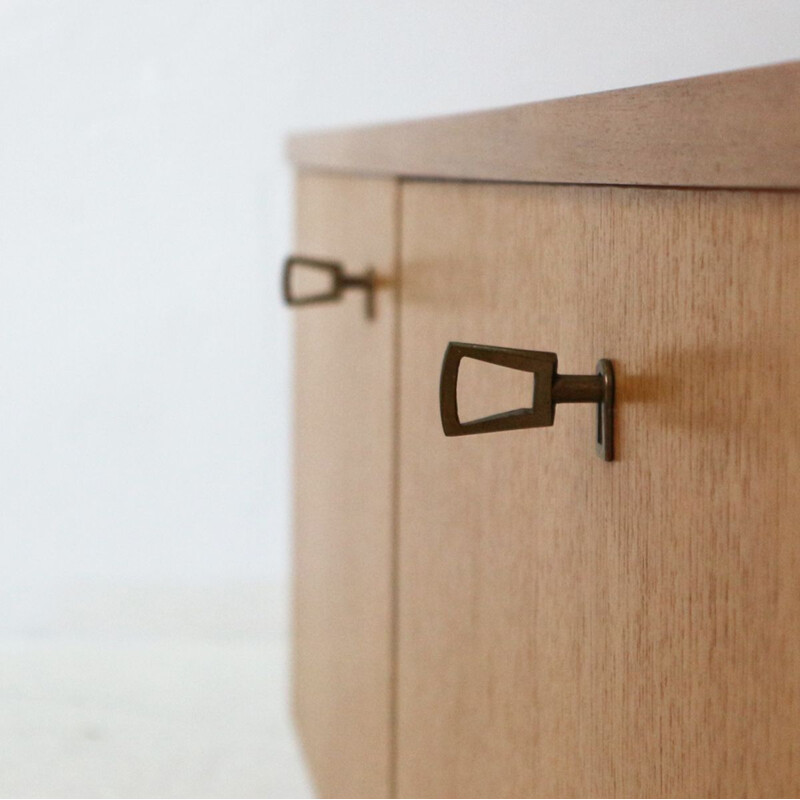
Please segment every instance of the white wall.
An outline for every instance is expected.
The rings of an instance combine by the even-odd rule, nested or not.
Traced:
[[[290,182],[281,147],[286,130],[474,109],[625,86],[800,57],[800,4],[793,0],[606,0],[356,2],[128,0],[0,1],[0,490],[0,631],[52,628],[69,587],[88,585],[225,586],[280,579],[286,575],[288,547],[288,316],[278,303],[278,263],[289,247]]]

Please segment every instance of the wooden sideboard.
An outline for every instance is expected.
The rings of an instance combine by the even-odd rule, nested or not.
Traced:
[[[796,796],[800,791],[800,273],[800,62],[457,117],[293,137],[289,151],[296,168],[296,255],[338,263],[351,278],[375,272],[372,317],[364,285],[343,286],[340,301],[296,308],[294,355],[294,712],[318,793],[326,797],[689,796]],[[559,404],[553,426],[445,438],[440,417],[441,358],[452,341],[557,353],[559,372],[591,374],[599,358],[611,359],[615,376],[614,461],[597,458],[595,405]],[[459,375],[459,414],[466,419],[531,405],[531,374],[466,360]]]

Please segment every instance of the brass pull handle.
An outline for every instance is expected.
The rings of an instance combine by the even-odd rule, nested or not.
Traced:
[[[342,264],[338,262],[295,255],[290,255],[284,262],[282,281],[283,298],[289,306],[299,306],[336,301],[341,298],[345,290],[353,288],[363,289],[365,293],[365,316],[371,319],[374,315],[374,299],[375,279],[374,270],[368,269],[363,275],[355,276],[346,274]],[[330,280],[330,290],[299,296],[292,292],[292,278],[294,271],[299,268],[312,270],[326,274]]]
[[[611,360],[603,359],[597,362],[596,375],[558,375],[557,370],[557,357],[555,353],[525,350],[455,342],[450,342],[445,352],[440,377],[440,411],[443,430],[446,437],[550,426],[554,424],[555,406],[560,403],[594,403],[597,407],[596,447],[598,455],[606,461],[614,459],[613,441],[614,376]],[[461,422],[458,412],[457,389],[460,363],[465,357],[517,370],[531,373],[534,380],[532,406],[512,410],[467,422]]]

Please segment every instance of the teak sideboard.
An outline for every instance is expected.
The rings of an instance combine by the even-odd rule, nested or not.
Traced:
[[[798,796],[800,788],[800,62],[434,120],[294,136],[288,148],[297,172],[295,258],[286,262],[286,298],[301,304],[310,274],[323,279],[322,297],[294,311],[294,713],[317,791],[325,797]],[[598,361],[613,366],[613,397],[604,392]],[[612,427],[598,458],[603,413]]]

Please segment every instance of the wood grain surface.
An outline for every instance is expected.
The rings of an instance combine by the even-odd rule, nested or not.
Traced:
[[[294,711],[306,755],[319,795],[326,797],[384,797],[389,794],[392,618],[392,526],[395,314],[391,284],[395,267],[397,187],[394,181],[302,175],[297,180],[296,253],[342,261],[350,273],[375,268],[384,286],[377,294],[375,320],[365,320],[363,292],[350,290],[342,302],[296,309],[294,334],[294,626],[293,681]]]
[[[800,188],[800,61],[782,64],[468,114],[425,120],[294,135],[289,142],[289,156],[296,165],[309,168],[418,177],[559,183],[680,186]]]
[[[800,791],[800,453],[800,194],[769,192],[410,183],[403,187],[399,527],[398,793],[408,797],[609,796],[796,796]],[[556,351],[561,372],[591,372],[598,357],[612,358],[617,374],[617,462],[604,464],[593,452],[594,415],[591,406],[559,406],[553,428],[445,439],[437,410],[441,357],[449,340]],[[503,411],[517,386],[497,378],[465,385],[475,409]],[[641,179],[612,168],[605,178]]]

